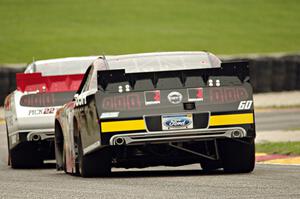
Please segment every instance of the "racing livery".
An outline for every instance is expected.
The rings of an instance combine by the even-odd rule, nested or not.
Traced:
[[[51,159],[55,159],[54,146],[54,118],[56,110],[68,101],[72,99],[81,82],[83,75],[88,67],[97,57],[89,57],[67,58],[36,61],[28,65],[24,73],[20,73],[16,74],[17,89],[6,97],[5,102],[5,118],[7,129],[7,134],[9,161],[8,162],[12,168],[30,168],[42,166],[44,160]]]
[[[211,170],[223,168],[225,172],[240,173],[251,172],[254,168],[255,149],[254,145],[255,129],[252,89],[249,79],[248,62],[239,62],[223,63],[213,54],[205,52],[171,52],[169,53],[150,53],[115,56],[110,58],[100,57],[89,67],[73,100],[67,103],[57,111],[55,118],[55,147],[57,170],[63,170],[67,173],[78,174],[84,177],[109,175],[112,167],[139,168],[161,165],[176,166],[195,163],[200,163],[203,170]]]

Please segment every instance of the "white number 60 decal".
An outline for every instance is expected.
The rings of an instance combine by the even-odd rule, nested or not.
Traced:
[[[238,107],[238,110],[249,110],[251,108],[253,101],[251,100],[247,100],[249,101],[241,101]]]

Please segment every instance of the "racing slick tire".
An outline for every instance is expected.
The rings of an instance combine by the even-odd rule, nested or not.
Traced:
[[[210,172],[218,169],[222,167],[222,166],[219,162],[210,160],[209,161],[205,161],[200,163],[201,167],[204,172]]]
[[[66,152],[65,145],[63,145],[63,157],[62,168],[65,173],[69,173],[67,172],[66,157]]]
[[[10,157],[10,163],[11,167],[16,169],[25,168],[39,168],[43,166],[43,160],[38,153],[36,148],[33,144],[29,144],[27,143],[23,146],[21,146],[16,148],[9,151]]]
[[[9,135],[8,131],[7,122],[6,123],[6,128],[7,142],[7,148],[8,152],[7,163],[9,167],[11,163],[10,145]]]
[[[220,151],[221,157],[223,164],[223,168],[226,174],[227,173],[247,173],[252,172],[255,166],[255,148],[254,139],[244,140],[237,140],[225,139],[220,142]]]
[[[111,171],[111,153],[109,147],[103,148],[93,153],[87,155],[83,155],[83,150],[80,136],[78,136],[78,142],[77,140],[78,148],[79,168],[79,172],[82,177],[105,177],[110,175]]]

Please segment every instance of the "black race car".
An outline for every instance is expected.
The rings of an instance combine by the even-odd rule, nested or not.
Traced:
[[[161,165],[176,166],[195,163],[200,163],[203,170],[211,170],[223,168],[225,172],[234,173],[245,173],[250,172],[254,169],[255,161],[255,128],[252,89],[249,79],[248,62],[222,63],[217,57],[210,53],[204,52],[173,52],[171,53],[151,53],[116,56],[108,58],[100,57],[89,67],[73,100],[57,111],[55,122],[55,143],[57,166],[57,170],[63,170],[67,173],[79,174],[84,177],[109,175],[112,167],[139,168]]]

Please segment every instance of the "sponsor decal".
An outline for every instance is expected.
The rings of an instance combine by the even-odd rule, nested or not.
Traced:
[[[119,112],[106,112],[102,113],[100,117],[101,119],[110,118],[115,118],[119,116]]]
[[[213,87],[206,90],[207,94],[207,98],[204,100],[206,100],[210,103],[215,104],[230,103],[248,99],[249,96],[247,91],[244,87],[240,86],[236,86],[238,87]]]
[[[188,101],[203,101],[203,88],[190,88],[192,89],[188,89]]]
[[[182,98],[183,98],[182,94],[176,91],[172,92],[168,94],[168,99],[170,103],[175,104],[180,104],[178,103],[182,102]]]
[[[187,114],[185,115],[178,115],[166,116],[162,116],[162,128],[163,130],[178,129],[188,129],[193,128],[192,115],[193,114]]]
[[[74,96],[75,92],[71,91],[69,92],[63,92],[47,93],[43,93],[31,94],[23,95],[20,100],[20,105],[23,106],[36,108],[37,107],[49,107],[60,106],[72,100]]]
[[[102,103],[102,109],[105,110],[111,111],[116,110],[116,111],[131,110],[137,110],[141,109],[142,104],[141,103],[140,95],[133,93],[131,94],[125,94],[116,96],[104,97]]]
[[[48,107],[50,108],[38,109],[33,109],[29,110],[28,114],[29,116],[40,115],[54,114],[56,109],[53,107]]]
[[[160,91],[158,90],[154,91],[146,91],[144,92],[145,100],[145,105],[147,105],[160,104],[161,94],[160,96]]]
[[[75,99],[75,105],[78,106],[86,105],[87,103],[87,101],[86,96],[81,96],[77,94],[76,93],[74,97]]]

